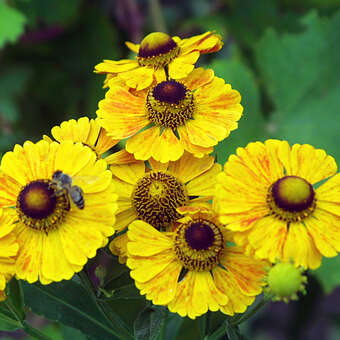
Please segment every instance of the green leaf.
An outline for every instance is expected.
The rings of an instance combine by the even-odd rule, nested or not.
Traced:
[[[154,340],[158,339],[164,325],[167,313],[166,307],[154,306],[148,306],[141,312],[135,321],[134,326],[134,335],[136,340]]]
[[[233,89],[235,89],[239,91],[242,97],[241,103],[244,108],[243,115],[240,120],[238,129],[232,131],[229,137],[218,144],[215,148],[215,152],[217,155],[217,161],[222,164],[224,164],[227,158],[231,153],[235,153],[237,147],[244,146],[252,141],[263,139],[266,133],[264,127],[264,120],[260,110],[260,104],[259,89],[252,71],[240,61],[236,60],[225,60],[221,59],[213,62],[211,66],[217,76],[225,79],[226,83],[230,83]]]
[[[5,331],[10,331],[22,328],[21,324],[8,309],[3,301],[0,304],[0,330]]]
[[[107,291],[103,289],[99,288],[100,291],[104,293],[104,297],[97,300],[108,301],[120,299],[128,299],[126,300],[133,299],[144,299],[144,298],[140,293],[138,289],[136,288],[134,284],[129,284],[118,288],[111,291]]]
[[[6,302],[11,304],[11,305],[15,310],[20,319],[23,320],[25,319],[25,310],[23,291],[21,284],[22,283],[14,278],[12,278],[9,283],[8,283],[6,288],[7,292],[7,300]]]
[[[320,18],[316,12],[312,12],[303,18],[302,23],[306,29],[300,34],[287,34],[280,36],[272,30],[268,30],[263,38],[256,47],[256,57],[260,72],[267,92],[275,107],[270,123],[271,137],[285,139],[292,143],[308,143],[316,147],[323,148],[330,154],[340,160],[340,135],[339,131],[340,121],[340,116],[338,112],[340,92],[340,86],[338,80],[340,76],[340,11],[331,18]]]
[[[68,22],[74,19],[79,13],[79,7],[81,3],[81,0],[60,0],[56,1],[52,0],[31,0],[33,1],[22,2],[24,1],[18,2],[18,7],[22,12],[26,14],[30,25],[36,25],[38,21],[43,21],[49,24],[60,24]]]
[[[68,326],[78,329],[86,335],[92,338],[109,339],[118,339],[115,335],[110,326],[93,301],[88,295],[83,287],[71,281],[64,281],[47,285],[35,284],[29,284],[25,283],[23,286],[24,290],[25,301],[28,307],[34,312],[51,320],[58,321]]]
[[[1,0],[0,3],[0,48],[4,46],[6,42],[15,42],[18,38],[23,32],[26,19],[24,15],[14,8],[7,5],[5,1]]]
[[[324,258],[322,261],[322,265],[316,270],[312,271],[312,272],[317,278],[322,285],[325,292],[325,293],[330,294],[336,287],[340,286],[340,270],[339,272],[340,264],[340,255],[337,256],[333,258]]]

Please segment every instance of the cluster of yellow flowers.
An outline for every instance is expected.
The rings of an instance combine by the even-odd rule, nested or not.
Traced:
[[[336,256],[340,249],[340,176],[334,159],[323,151],[308,145],[289,145],[286,141],[272,140],[251,143],[230,156],[223,169],[210,154],[215,146],[237,128],[243,111],[240,94],[222,79],[215,76],[213,70],[194,66],[200,55],[218,51],[222,46],[221,37],[212,31],[183,40],[157,31],[145,37],[139,46],[128,42],[128,47],[137,54],[137,58],[117,61],[106,60],[96,66],[95,72],[106,74],[104,86],[108,88],[104,99],[99,102],[96,120],[82,118],[65,122],[51,129],[52,138],[45,136],[38,143],[25,142],[23,146],[17,145],[2,157],[0,169],[0,288],[3,299],[6,282],[13,276],[31,283],[38,280],[44,284],[72,278],[100,248],[106,246],[110,236],[114,235],[109,247],[131,270],[131,276],[140,292],[155,304],[168,306],[170,311],[194,318],[207,312],[219,310],[226,314],[242,313],[264,289],[265,266],[278,260],[311,269],[320,266],[322,256]],[[111,149],[119,143],[126,148],[115,153]]]

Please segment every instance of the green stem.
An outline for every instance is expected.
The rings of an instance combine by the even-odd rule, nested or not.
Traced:
[[[239,325],[247,320],[258,312],[271,298],[270,296],[265,296],[250,312],[244,315],[240,318],[233,322],[228,323],[232,327],[238,326]],[[205,338],[205,340],[218,340],[226,334],[226,322],[223,322],[217,330],[213,333]]]
[[[269,297],[265,297],[248,313],[247,313],[240,318],[234,322],[231,322],[230,325],[233,326],[239,325],[247,320],[258,312],[270,299]]]
[[[98,300],[95,294],[93,285],[85,272],[81,270],[78,275],[84,287],[98,308],[109,323],[113,326],[112,330],[117,338],[122,339],[133,340],[134,338],[132,334],[121,318],[117,314],[113,312],[109,306],[107,306],[106,302]],[[119,328],[119,333],[115,331]]]
[[[30,335],[36,339],[41,340],[53,340],[53,339],[46,335],[42,333],[42,332],[31,325],[24,320],[21,319],[20,316],[16,310],[9,301],[10,300],[5,300],[4,304],[5,304],[7,308],[13,315],[20,325],[20,327],[26,334]]]
[[[166,27],[164,19],[159,1],[160,0],[149,0],[149,7],[154,28],[155,28],[155,31],[164,32],[166,32]]]

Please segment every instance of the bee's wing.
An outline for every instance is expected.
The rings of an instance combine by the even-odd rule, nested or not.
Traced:
[[[84,175],[74,176],[72,177],[73,181],[72,185],[75,185],[80,187],[85,193],[90,192],[95,192],[100,191],[106,188],[111,180],[112,180],[112,176],[108,171],[104,176],[88,175],[82,176]]]
[[[72,178],[73,182],[72,183],[73,185],[77,185],[81,187],[83,185],[91,185],[96,183],[97,182],[101,181],[101,177],[94,175],[82,175],[80,176],[73,176]]]

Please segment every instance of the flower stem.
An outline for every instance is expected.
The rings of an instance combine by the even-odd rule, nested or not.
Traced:
[[[239,325],[247,320],[258,312],[270,299],[269,297],[265,297],[259,302],[258,302],[256,306],[248,313],[246,313],[240,318],[234,322],[230,322],[231,327],[232,326],[236,326]]]

